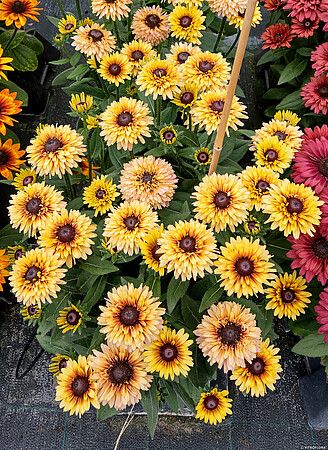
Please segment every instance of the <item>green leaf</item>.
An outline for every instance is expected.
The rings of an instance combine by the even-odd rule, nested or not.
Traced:
[[[64,65],[68,64],[70,61],[70,59],[68,58],[64,58],[62,59],[51,61],[50,60],[50,64],[53,65],[57,66]]]
[[[93,275],[103,275],[111,273],[116,272],[119,270],[113,263],[107,260],[102,260],[101,258],[94,256],[90,256],[87,261],[83,262],[80,267],[81,267],[81,269]]]
[[[83,206],[83,201],[82,197],[77,197],[75,198],[69,202],[67,206],[67,210],[78,210],[82,208]]]
[[[315,320],[310,320],[307,318],[303,318],[305,319],[301,319],[294,321],[289,321],[289,326],[293,333],[298,336],[303,338],[304,337],[312,334],[317,333],[319,326],[318,322]]]
[[[25,37],[25,33],[26,32],[18,30],[15,37],[12,41],[7,49],[6,54],[6,56],[11,56],[11,50],[17,47],[17,46],[21,44]],[[4,48],[5,48],[11,39],[14,33],[14,30],[8,30],[1,33],[0,34],[0,45]]]
[[[276,110],[286,109],[297,110],[301,108],[303,104],[303,102],[300,96],[300,90],[297,90],[286,97],[276,106]]]
[[[199,312],[201,312],[207,309],[213,304],[219,301],[221,296],[222,296],[223,290],[220,286],[219,283],[217,283],[205,292],[204,296],[203,296],[201,304],[199,308]]]
[[[4,247],[3,248],[14,245],[24,242],[26,238],[23,234],[12,228],[10,224],[9,224],[0,230],[0,247]]]
[[[257,64],[258,65],[263,65],[269,63],[273,61],[276,61],[282,57],[285,52],[285,50],[280,50],[272,51],[274,50],[269,50],[265,52],[259,60]]]
[[[88,65],[86,64],[81,64],[77,66],[67,75],[67,79],[70,80],[81,79],[90,69]]]
[[[48,15],[46,15],[47,18],[56,28],[60,19],[56,17]]]
[[[117,410],[114,408],[112,408],[107,405],[103,406],[101,405],[99,409],[97,411],[97,419],[101,421],[108,419],[116,415],[117,414]]]
[[[306,67],[307,67],[308,61],[306,60],[302,60],[300,61],[296,59],[295,60],[288,64],[283,70],[278,81],[278,85],[280,85],[288,82],[295,79],[296,78],[301,74],[302,74]]]
[[[285,88],[271,88],[263,95],[263,99],[268,100],[280,100],[284,98],[289,94],[290,90],[291,89]]]
[[[151,437],[153,440],[157,424],[159,409],[159,401],[157,395],[157,389],[154,381],[148,391],[143,391],[141,399],[141,403],[144,410],[147,414],[147,419],[148,429]]]
[[[18,85],[11,81],[7,81],[3,79],[1,79],[0,84],[1,88],[7,88],[12,92],[16,92],[17,94],[17,99],[22,101],[23,102],[23,106],[27,106],[28,102],[28,96],[27,92],[18,86]]]
[[[184,322],[184,323],[189,330],[193,330],[196,328],[200,321],[199,307],[199,303],[197,301],[186,295],[182,298],[181,307],[181,309]]]
[[[42,42],[36,37],[33,35],[29,33],[26,33],[24,39],[23,43],[36,53],[36,55],[41,55],[44,51],[44,46]]]
[[[17,47],[11,50],[11,55],[13,58],[12,66],[17,70],[24,72],[27,71],[35,71],[38,66],[38,60],[37,55],[33,49],[23,44],[21,44]]]
[[[150,277],[146,280],[145,284],[149,287],[153,294],[153,296],[160,298],[161,294],[161,280],[158,274],[154,273],[149,276]]]
[[[303,356],[316,357],[323,357],[328,355],[328,344],[323,341],[323,335],[319,334],[312,334],[305,337],[298,342],[292,349],[293,352]]]
[[[106,276],[100,276],[102,277],[96,279],[95,283],[91,286],[87,292],[87,293],[81,304],[81,305],[86,312],[89,312],[90,310],[102,297],[106,286],[107,280]]]
[[[172,278],[169,283],[167,291],[167,304],[168,312],[171,313],[174,309],[176,306],[178,302],[186,293],[188,289],[189,285],[189,281],[182,281],[179,277],[179,279],[172,277]]]
[[[195,405],[193,400],[190,396],[180,384],[176,382],[171,382],[171,384],[174,390],[178,396],[179,397],[181,398],[187,408],[188,408],[192,411],[194,411]]]
[[[313,52],[313,48],[302,47],[302,48],[297,49],[297,53],[302,56],[306,57],[310,57],[312,52]]]
[[[81,57],[81,54],[79,52],[75,52],[77,53],[74,53],[72,57],[71,57],[69,61],[71,65],[71,66],[75,67],[79,62]]]
[[[68,77],[74,69],[75,68],[68,68],[60,73],[54,78],[52,82],[52,86],[62,86],[66,84],[67,83],[67,79]]]

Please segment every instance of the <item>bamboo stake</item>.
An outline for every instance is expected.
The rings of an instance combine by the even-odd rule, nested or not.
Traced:
[[[216,133],[216,137],[214,142],[213,155],[209,171],[209,175],[215,172],[217,167],[222,149],[227,127],[230,111],[238,82],[241,69],[252,25],[252,22],[258,0],[248,0],[244,21],[237,48],[230,81],[228,86],[226,99],[219,126]]]

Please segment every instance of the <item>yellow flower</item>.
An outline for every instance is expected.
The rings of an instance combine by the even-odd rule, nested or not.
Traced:
[[[256,325],[256,318],[249,308],[246,308],[234,302],[229,302],[225,301],[211,306],[194,332],[197,337],[197,343],[206,358],[208,358],[210,365],[217,363],[219,368],[224,370],[225,373],[238,367],[245,367],[247,362],[251,362],[259,349],[261,338],[261,330]]]
[[[27,168],[29,169],[20,169],[19,173],[15,176],[12,184],[16,187],[17,190],[21,190],[26,188],[25,187],[36,182],[37,180],[37,176],[35,171],[31,169]]]
[[[205,176],[200,184],[195,187],[195,191],[191,196],[197,200],[193,203],[196,214],[195,218],[210,225],[216,232],[225,231],[228,227],[233,233],[236,227],[246,219],[247,215],[247,211],[251,205],[248,192],[243,186],[241,181],[237,176],[226,174],[222,175],[214,173],[214,174]]]
[[[37,17],[40,13],[38,12],[43,8],[37,8],[40,2],[37,0],[2,0],[0,4],[0,21],[5,21],[5,25],[8,27],[13,24],[19,29],[25,26],[28,19],[33,20],[38,22],[39,21]]]
[[[82,92],[83,93],[77,94],[72,94],[71,99],[69,103],[72,110],[77,112],[80,113],[84,113],[88,111],[92,108],[94,99],[93,98],[93,97]]]
[[[224,103],[226,99],[226,88],[219,88],[214,91],[210,91],[202,94],[201,98],[194,103],[190,110],[192,121],[194,125],[200,125],[201,128],[205,128],[207,134],[211,134],[216,131],[220,123],[224,106]],[[229,116],[226,134],[229,135],[229,127],[236,131],[239,126],[244,126],[240,119],[247,119],[246,108],[239,100],[237,97],[234,96]]]
[[[229,296],[234,294],[239,298],[243,296],[247,297],[260,293],[264,293],[263,284],[268,284],[269,280],[273,279],[275,270],[274,265],[270,260],[270,256],[265,246],[261,245],[259,239],[252,241],[244,237],[237,236],[237,238],[231,238],[230,241],[220,248],[221,253],[218,259],[215,263],[217,267],[215,273],[220,274],[221,278],[221,285],[227,292]]]
[[[167,145],[172,145],[176,142],[178,134],[177,133],[175,129],[172,125],[169,125],[162,128],[161,129],[159,133],[160,138],[161,142],[162,142]]]
[[[100,65],[98,71],[102,78],[109,82],[114,84],[117,86],[122,83],[131,78],[131,75],[133,68],[132,64],[129,61],[128,57],[120,53],[114,53],[110,55],[105,55],[100,61]]]
[[[85,17],[81,20],[79,20],[78,25],[79,27],[83,26],[83,27],[87,25],[92,26],[95,22],[89,17]]]
[[[156,272],[161,276],[163,276],[165,271],[164,267],[160,267],[160,254],[157,252],[161,249],[158,243],[159,238],[163,235],[164,227],[162,224],[160,227],[155,227],[145,236],[143,241],[140,245],[140,249],[144,260],[147,266],[152,269]]]
[[[126,201],[109,213],[109,217],[105,219],[104,237],[108,239],[108,243],[118,250],[131,255],[139,253],[140,245],[146,236],[156,225],[158,221],[157,213],[153,211],[148,204],[135,200],[130,201]]]
[[[58,22],[58,32],[64,35],[72,33],[76,30],[77,26],[77,21],[75,17],[73,15],[69,14],[70,15],[67,15]]]
[[[192,5],[188,6],[180,5],[176,5],[169,16],[169,22],[172,36],[190,43],[197,44],[201,43],[200,39],[202,36],[201,30],[205,30],[205,26],[203,24],[205,20],[205,16],[202,14],[202,10]]]
[[[228,397],[229,393],[226,389],[221,391],[215,388],[208,392],[203,392],[199,401],[196,407],[196,418],[212,425],[216,425],[224,420],[228,414],[232,414],[231,406],[232,400]]]
[[[136,39],[139,39],[152,45],[152,46],[156,46],[163,41],[166,40],[169,34],[169,27],[168,16],[161,7],[157,6],[153,6],[149,7],[145,7],[137,10],[133,17],[131,28],[133,34]]]
[[[128,348],[132,350],[138,349],[143,350],[145,346],[151,343],[159,334],[163,325],[163,320],[161,316],[165,313],[165,309],[160,307],[161,304],[156,297],[153,297],[152,291],[146,286],[141,285],[137,288],[130,283],[128,285],[120,286],[107,293],[106,306],[100,306],[101,313],[98,318],[98,325],[101,327],[100,332],[105,334],[107,341],[119,348]]]
[[[114,199],[119,195],[116,189],[116,185],[111,180],[106,178],[106,176],[102,175],[94,179],[90,185],[84,189],[83,198],[84,203],[95,210],[95,216],[104,214],[112,208]]]
[[[0,176],[1,176],[9,180],[13,180],[13,172],[18,172],[20,167],[24,162],[24,160],[19,159],[25,154],[25,150],[20,150],[20,143],[14,144],[10,138],[4,142],[0,141]]]
[[[254,216],[250,215],[247,220],[244,224],[244,231],[248,234],[252,236],[258,235],[261,230],[261,226],[260,223]]]
[[[253,141],[253,149],[258,142],[263,140],[263,138],[276,136],[282,144],[291,148],[294,152],[300,149],[302,145],[302,137],[303,133],[299,127],[290,125],[286,120],[282,121],[274,119],[268,123],[264,124],[260,129],[258,129],[252,139]]]
[[[250,393],[251,395],[256,397],[263,396],[267,393],[267,388],[273,391],[275,390],[275,384],[280,377],[278,374],[283,371],[279,362],[281,358],[279,354],[278,356],[279,349],[270,344],[269,338],[261,343],[259,351],[256,353],[256,357],[250,362],[246,364],[246,367],[239,367],[234,370],[230,378],[235,381],[241,392]]]
[[[189,57],[198,53],[202,51],[201,50],[200,47],[193,45],[189,43],[179,42],[178,43],[172,44],[170,48],[170,53],[166,55],[166,59],[171,61],[175,63],[175,64],[179,64],[181,65],[185,63]]]
[[[100,19],[104,17],[107,19],[116,20],[120,20],[124,17],[128,17],[130,10],[130,6],[129,6],[132,2],[132,0],[92,0],[91,7],[92,5],[92,12],[97,15]]]
[[[180,329],[179,331],[173,330],[165,326],[162,330],[157,339],[150,344],[145,350],[144,355],[144,360],[147,365],[147,370],[152,373],[155,372],[159,372],[159,376],[165,379],[169,379],[174,380],[175,376],[182,376],[187,377],[190,369],[193,366],[192,353],[189,348],[193,344],[192,340],[189,340],[189,334],[185,333],[185,329]]]
[[[10,264],[9,257],[5,254],[5,250],[0,249],[0,292],[3,291],[3,285],[5,282],[6,281],[5,278],[9,276],[9,271],[6,269],[8,268]]]
[[[251,209],[254,208],[259,212],[262,206],[262,201],[264,196],[268,195],[270,187],[274,185],[279,181],[279,177],[276,173],[269,169],[265,167],[254,167],[250,166],[252,167],[248,167],[240,173],[240,178],[244,186],[249,193],[249,197],[251,201]]]
[[[274,120],[279,121],[284,121],[288,123],[286,124],[293,126],[297,126],[301,119],[297,114],[292,112],[293,111],[285,110],[279,110],[274,116]]]
[[[310,301],[311,293],[307,291],[307,287],[305,279],[300,276],[298,278],[295,270],[292,274],[285,273],[277,276],[271,281],[269,288],[265,290],[266,297],[269,301],[266,306],[266,310],[273,310],[275,316],[279,318],[287,317],[292,320],[296,320],[299,315],[304,313]]]
[[[40,318],[42,314],[42,310],[39,306],[35,305],[31,305],[29,306],[25,306],[20,310],[20,314],[22,315],[23,320],[28,322],[29,324],[33,324]]]
[[[46,185],[44,182],[41,183],[28,184],[23,190],[18,191],[18,193],[12,196],[10,200],[9,213],[10,220],[12,227],[35,238],[38,231],[39,231],[46,221],[52,218],[54,213],[59,211],[64,208],[65,208],[66,204],[61,193],[55,190],[53,186]]]
[[[301,184],[291,183],[288,179],[280,180],[277,185],[272,186],[268,195],[263,198],[263,211],[270,216],[266,223],[271,223],[271,229],[279,229],[286,236],[292,234],[295,239],[299,238],[300,234],[308,234],[312,237],[315,232],[315,226],[320,225],[321,212],[320,207],[325,203],[318,198],[312,189]]]
[[[17,245],[13,246],[8,246],[6,250],[6,253],[9,258],[10,263],[12,264],[18,259],[25,255],[26,251],[25,247],[21,245]]]
[[[67,367],[67,363],[70,359],[68,356],[60,354],[56,354],[55,356],[51,358],[51,362],[49,365],[49,372],[53,374],[54,377],[58,377],[58,376],[61,372],[63,368]]]
[[[132,150],[133,145],[139,142],[145,143],[144,137],[150,137],[149,127],[153,124],[153,119],[150,115],[150,111],[147,105],[142,101],[126,97],[122,97],[117,101],[112,102],[101,116],[100,126],[102,131],[100,133],[104,138],[107,144],[110,145],[116,144],[118,149],[128,150]]]
[[[210,165],[212,158],[212,151],[206,147],[201,147],[195,151],[194,157],[197,163],[201,166],[205,166]]]
[[[172,166],[163,159],[151,156],[135,158],[129,162],[124,164],[121,174],[119,187],[124,200],[136,200],[147,203],[155,209],[160,209],[168,206],[173,197],[175,191],[177,187],[178,180],[173,170]]]
[[[85,259],[92,254],[91,246],[94,244],[92,238],[96,237],[95,231],[96,227],[89,217],[76,210],[72,210],[68,211],[64,209],[59,213],[55,213],[44,225],[41,230],[38,242],[41,247],[45,248],[55,254],[57,259],[60,260],[70,268],[75,264],[76,259]]]
[[[167,269],[168,273],[174,271],[174,277],[177,278],[181,277],[182,281],[188,280],[192,278],[196,280],[197,276],[204,277],[206,272],[212,273],[212,267],[213,261],[216,257],[216,242],[212,231],[207,229],[203,223],[193,219],[188,222],[184,221],[175,222],[175,225],[169,225],[158,240],[158,244],[160,247],[160,266]]]
[[[294,156],[294,149],[285,144],[279,140],[277,136],[264,136],[262,139],[255,143],[255,144],[251,149],[255,150],[254,154],[257,165],[263,166],[271,170],[279,173],[283,173],[285,169],[289,167]]]
[[[112,33],[105,28],[103,24],[94,23],[91,25],[87,25],[79,27],[75,32],[72,39],[73,39],[72,46],[78,51],[79,51],[88,57],[95,57],[98,59],[100,59],[107,54],[110,53],[114,50],[116,44],[116,40]]]
[[[247,0],[208,0],[209,7],[213,12],[222,17],[228,17],[232,15],[237,15],[240,13],[244,13],[246,9],[247,4]]]
[[[192,82],[186,82],[186,83],[179,87],[175,94],[174,94],[172,102],[178,106],[183,108],[187,108],[193,105],[196,100],[197,100],[198,94],[198,89],[196,84]]]
[[[57,294],[61,289],[61,285],[66,283],[63,279],[67,270],[62,268],[60,262],[57,257],[51,254],[46,250],[37,248],[31,250],[19,259],[15,261],[9,278],[13,293],[16,295],[17,301],[22,303],[26,306],[36,305],[40,308],[43,303],[51,303],[53,298],[57,299]]]
[[[16,99],[18,93],[14,92],[10,92],[9,89],[4,89],[0,91],[0,132],[2,135],[6,135],[6,126],[12,126],[18,121],[10,116],[17,114],[21,112],[22,101]]]
[[[174,94],[177,90],[177,87],[181,80],[181,74],[177,66],[175,66],[173,62],[156,58],[146,62],[141,68],[136,80],[136,84],[140,86],[140,91],[145,91],[146,95],[151,95],[156,100],[158,96],[162,96],[164,100],[167,98],[172,99]]]
[[[168,3],[175,5],[178,5],[182,3],[188,6],[196,6],[201,7],[203,3],[203,0],[168,0]]]
[[[39,175],[51,177],[57,175],[60,179],[67,172],[71,175],[72,169],[77,167],[86,151],[86,147],[83,143],[83,137],[68,125],[46,125],[37,131],[36,137],[31,140],[31,143],[26,150],[29,161],[33,168]]]
[[[235,25],[237,28],[242,29],[244,23],[245,13],[246,12],[240,12],[237,14],[232,14],[227,15],[227,20],[228,18],[229,25]],[[263,18],[261,12],[261,10],[259,4],[257,4],[256,7],[253,18],[252,22],[252,26],[255,27],[261,22]]]
[[[149,59],[156,57],[156,52],[152,48],[150,44],[141,40],[134,40],[128,43],[124,43],[121,51],[122,55],[125,55],[129,60],[133,67],[132,72],[130,72],[132,76],[136,76],[141,67],[142,64]]]
[[[89,410],[91,405],[98,409],[100,407],[97,395],[97,387],[95,382],[92,377],[92,370],[85,356],[79,355],[77,361],[70,359],[67,362],[67,366],[63,368],[57,378],[56,395],[56,401],[60,401],[60,406],[65,412],[69,411],[70,415],[76,414],[80,417],[87,411]]]
[[[6,80],[8,80],[8,78],[4,71],[14,71],[14,68],[9,65],[7,65],[13,61],[13,58],[9,57],[4,57],[3,54],[4,50],[0,45],[0,78],[2,78]]]
[[[99,117],[95,117],[90,115],[88,115],[86,119],[86,123],[88,131],[89,130],[94,129],[99,127],[99,122],[100,118]]]
[[[83,314],[76,305],[70,304],[70,306],[66,307],[62,310],[60,310],[56,321],[58,327],[62,332],[64,334],[68,332],[75,333],[83,323]]]

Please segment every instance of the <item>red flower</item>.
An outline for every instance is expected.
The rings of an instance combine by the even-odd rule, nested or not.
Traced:
[[[281,47],[285,47],[289,48],[291,47],[290,42],[292,41],[293,37],[291,33],[291,27],[287,24],[278,23],[268,27],[261,37],[265,42],[263,49],[269,48],[270,49],[276,49]]]
[[[277,10],[286,4],[286,0],[264,0],[264,6],[267,10],[271,11],[275,11]]]
[[[326,10],[324,3],[327,0],[287,0],[287,2],[283,9],[291,10],[290,15],[292,17],[297,17],[301,22],[305,19],[309,19],[313,21],[317,19],[318,15]]]
[[[328,192],[323,192],[321,196],[320,195],[320,199],[324,201],[326,203],[322,206],[321,211],[322,209],[322,217],[320,227],[320,231],[322,235],[328,239]]]
[[[311,237],[311,236],[303,234],[297,239],[290,237],[288,239],[292,244],[292,248],[286,255],[293,260],[290,267],[293,269],[300,269],[300,275],[304,276],[309,283],[316,275],[319,282],[325,285],[328,279],[328,241],[318,230],[315,235]]]
[[[320,75],[324,73],[328,72],[328,42],[325,42],[317,47],[312,53],[311,56],[311,60],[314,64],[313,63],[312,67],[315,71],[315,75]]]
[[[320,299],[318,304],[315,308],[315,310],[317,314],[317,322],[322,325],[319,329],[318,331],[319,333],[324,335],[324,342],[328,343],[328,288],[326,288],[320,295]]]
[[[307,38],[313,36],[314,33],[317,28],[318,30],[319,24],[319,18],[312,20],[308,18],[304,18],[301,22],[297,17],[293,17],[292,20],[291,30],[294,37],[303,38]]]
[[[310,81],[303,87],[301,91],[301,95],[304,101],[305,106],[309,108],[317,114],[323,113],[322,114],[326,115],[328,111],[328,74],[322,74],[324,75],[316,76],[312,77]]]
[[[319,139],[320,141],[323,137],[324,138],[328,139],[328,126],[326,125],[321,126],[323,127],[316,126],[313,130],[310,128],[305,128],[303,138],[303,144],[304,146],[306,142],[310,140],[314,140]]]

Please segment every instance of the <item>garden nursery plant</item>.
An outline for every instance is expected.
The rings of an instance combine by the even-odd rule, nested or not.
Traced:
[[[69,94],[70,124],[40,123],[25,152],[2,145],[0,152],[0,174],[16,187],[8,208],[10,224],[0,231],[0,284],[7,282],[21,307],[22,318],[36,329],[38,343],[53,356],[49,368],[55,379],[55,397],[64,411],[80,416],[93,407],[101,420],[125,410],[131,415],[138,402],[147,414],[149,430],[153,436],[161,406],[166,405],[175,413],[189,408],[199,420],[216,425],[233,413],[233,400],[226,387],[233,382],[243,394],[259,397],[274,389],[283,369],[275,328],[279,322],[302,338],[293,349],[298,354],[321,357],[323,365],[328,366],[328,216],[328,127],[323,124],[328,102],[320,84],[322,99],[312,108],[310,129],[306,117],[272,104],[269,117],[257,131],[243,128],[248,117],[240,86],[232,98],[225,129],[224,115],[234,77],[232,73],[236,44],[253,2],[230,0],[145,2],[90,0],[92,15],[84,17],[78,0],[76,11],[66,11],[64,2],[58,1],[62,16],[48,18],[57,27],[56,44],[62,51],[62,59],[52,63],[63,68],[53,82]],[[271,29],[288,21],[317,20],[320,33],[325,32],[328,11],[325,1],[306,0],[281,2],[266,0],[265,7],[280,8],[263,36],[263,46],[283,32]],[[14,9],[18,21],[28,8],[35,12],[40,2],[3,0],[0,4],[0,18]],[[324,47],[313,63],[319,77],[327,76],[327,53]],[[226,135],[216,168],[210,165],[217,153],[216,138],[220,122]],[[261,5],[256,5],[252,26],[262,21]],[[308,43],[294,50],[309,60]],[[302,98],[317,88],[304,84]],[[10,123],[0,117],[4,132]],[[263,56],[266,62],[274,61],[272,54]]]

